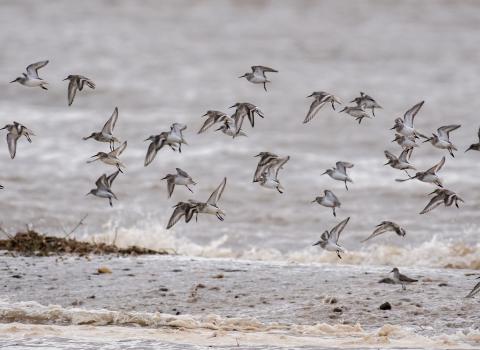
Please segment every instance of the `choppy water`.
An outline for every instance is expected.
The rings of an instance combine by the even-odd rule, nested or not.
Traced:
[[[0,13],[2,53],[0,57],[0,124],[17,120],[35,131],[34,143],[19,142],[16,160],[11,161],[5,144],[0,144],[0,183],[6,187],[0,194],[0,222],[11,233],[31,222],[39,231],[57,234],[73,226],[87,212],[86,225],[76,232],[78,238],[112,241],[117,231],[116,243],[123,245],[137,244],[155,248],[174,248],[180,255],[325,263],[339,263],[334,253],[321,253],[309,246],[324,231],[346,216],[352,217],[341,239],[349,251],[341,262],[350,264],[480,269],[478,166],[479,153],[462,153],[477,138],[480,80],[478,40],[480,33],[480,3],[472,1],[353,1],[180,1],[158,2],[82,1],[2,1]],[[417,214],[428,202],[426,195],[434,189],[427,184],[393,182],[404,174],[384,166],[383,150],[400,151],[392,142],[392,120],[421,99],[427,102],[416,119],[416,126],[427,135],[443,124],[463,124],[451,137],[459,149],[455,159],[425,143],[411,159],[420,171],[428,168],[447,155],[446,165],[440,173],[446,187],[457,192],[465,201],[461,208],[441,208],[422,216]],[[115,134],[129,144],[122,158],[128,167],[125,174],[118,177],[113,188],[119,199],[111,209],[106,200],[84,196],[101,174],[112,170],[102,164],[86,164],[86,159],[106,146],[80,138],[100,129],[117,105],[120,112]],[[307,126],[301,123],[311,101],[304,97],[316,90],[330,91],[348,102],[362,90],[373,96],[385,109],[376,111],[377,117],[358,125],[352,118],[325,108]],[[234,140],[212,131],[196,135],[203,121],[200,117],[208,109],[224,110],[239,100],[255,103],[265,113],[265,119],[259,118],[254,129],[246,127],[247,137]],[[192,198],[205,200],[225,175],[229,182],[219,205],[227,212],[225,223],[202,215],[197,223],[178,223],[170,232],[164,229],[176,201]],[[250,183],[258,159],[252,157],[263,150],[292,157],[279,176],[286,190],[283,195]],[[172,122],[182,122],[189,126],[185,135],[189,143],[180,154],[164,148],[149,167],[143,168],[147,136],[167,130]],[[40,73],[50,83],[48,92],[9,83],[30,63],[46,58],[51,61]],[[159,180],[177,167],[186,170],[197,182],[193,195],[184,188],[176,188],[172,199],[167,199],[166,183]],[[95,80],[97,90],[79,92],[72,107],[67,107],[65,76],[79,73]],[[238,77],[254,64],[268,65],[281,71],[271,77],[269,92]],[[364,246],[359,243],[381,220],[394,220],[408,230],[404,239],[388,234]],[[339,160],[356,163],[350,174],[354,181],[347,193],[342,184],[320,174]],[[336,220],[329,209],[309,203],[326,188],[334,191],[343,203]]]

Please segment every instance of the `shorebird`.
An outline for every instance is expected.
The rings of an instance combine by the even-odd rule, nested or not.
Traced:
[[[461,125],[446,125],[448,126],[443,126],[437,129],[438,134],[432,133],[433,136],[431,138],[427,138],[424,142],[429,142],[435,147],[441,149],[447,149],[451,156],[454,157],[453,151],[457,149],[449,139],[449,133],[461,127]]]
[[[108,176],[104,174],[99,178],[97,180],[95,184],[97,188],[90,190],[91,191],[85,195],[91,194],[98,197],[103,198],[107,198],[111,207],[113,207],[112,198],[118,200],[118,199],[111,189],[112,184],[115,179],[120,171],[118,170]]]
[[[254,157],[260,157],[260,159],[257,165],[254,176],[253,181],[253,182],[257,182],[259,181],[261,176],[269,166],[275,162],[279,157],[275,154],[270,152],[261,152]]]
[[[413,279],[404,275],[400,273],[398,268],[394,267],[390,273],[394,272],[392,273],[394,274],[393,279],[396,282],[394,283],[400,284],[402,285],[402,289],[405,290],[406,289],[405,284],[410,283],[416,282],[418,281],[417,279]]]
[[[71,106],[75,97],[77,90],[82,91],[85,83],[89,88],[94,89],[95,89],[95,85],[93,81],[81,75],[69,75],[68,77],[63,80],[69,80],[68,91],[68,105]]]
[[[474,296],[475,295],[480,292],[480,282],[478,282],[469,293],[466,297],[466,298],[470,298]],[[477,277],[477,279],[480,279],[480,277]]]
[[[347,181],[353,183],[353,181],[347,174],[347,168],[351,168],[355,165],[353,164],[348,162],[338,161],[337,163],[336,161],[336,165],[334,168],[328,169],[323,173],[321,175],[327,174],[332,178],[336,180],[341,181],[345,183],[345,187],[348,191]]]
[[[184,144],[188,145],[188,144],[184,138],[183,133],[184,130],[186,130],[187,126],[183,124],[179,123],[173,123],[170,128],[170,132],[168,134],[166,141],[168,144],[173,145],[173,144],[178,145],[179,151],[181,154],[181,145]]]
[[[321,236],[320,240],[313,244],[313,246],[320,245],[324,249],[328,251],[335,251],[340,259],[341,259],[340,253],[344,253],[344,249],[338,244],[338,242],[340,235],[349,221],[350,216],[342,221],[334,227],[329,231],[325,231]]]
[[[382,108],[372,97],[368,95],[363,92],[360,92],[360,96],[354,99],[349,103],[357,103],[355,104],[359,107],[363,107],[365,109],[371,109],[373,117],[375,115],[374,111],[376,107],[378,109],[382,109]]]
[[[398,134],[409,137],[410,136],[422,136],[415,130],[414,123],[414,119],[416,115],[422,107],[425,101],[421,101],[405,112],[403,119],[399,117],[395,119],[395,125],[390,130],[395,130]]]
[[[247,134],[240,129],[238,132],[236,132],[234,123],[233,119],[229,118],[224,120],[221,126],[217,129],[214,131],[221,131],[226,135],[231,137],[242,136],[247,136]]]
[[[29,143],[33,142],[29,136],[35,136],[32,130],[29,129],[23,125],[15,121],[14,120],[13,124],[8,124],[1,128],[0,130],[6,129],[8,131],[6,139],[11,159],[14,159],[16,154],[17,142],[21,136],[25,136]]]
[[[193,190],[187,185],[196,185],[191,176],[186,172],[179,168],[176,168],[177,174],[168,174],[161,180],[167,180],[168,196],[169,199],[174,191],[175,185],[182,185],[186,187],[189,191],[193,193]]]
[[[327,207],[332,208],[334,217],[336,217],[335,207],[336,209],[336,207],[340,208],[341,204],[339,200],[333,192],[329,190],[324,190],[324,195],[322,196],[318,196],[311,202],[313,203],[317,203],[323,206]]]
[[[251,68],[252,72],[248,73],[248,72],[238,78],[245,78],[250,82],[256,84],[263,84],[265,92],[266,91],[267,91],[266,87],[266,83],[270,82],[267,78],[265,74],[267,72],[273,72],[277,73],[278,71],[274,69],[268,67],[262,66],[252,66]]]
[[[290,155],[282,158],[279,157],[271,161],[264,167],[263,172],[260,176],[258,180],[261,186],[272,189],[276,189],[279,193],[283,193],[284,189],[280,182],[278,178],[278,172],[283,166],[290,158]]]
[[[350,107],[348,106],[343,108],[339,113],[344,112],[355,118],[355,119],[359,124],[362,122],[363,118],[369,118],[371,119],[370,115],[367,114],[362,106],[356,106]]]
[[[393,142],[397,142],[398,145],[402,147],[402,149],[406,150],[410,150],[416,147],[418,147],[418,144],[416,144],[416,140],[414,136],[403,136],[399,134],[395,134],[395,139],[391,141]]]
[[[458,196],[455,192],[445,189],[437,189],[432,192],[428,194],[430,195],[435,194],[426,206],[420,213],[421,214],[427,213],[427,212],[431,211],[443,203],[447,208],[453,204],[459,209],[458,201],[464,202],[463,199]]]
[[[163,132],[157,135],[152,135],[143,141],[151,141],[151,142],[148,148],[144,163],[144,166],[148,166],[155,158],[157,153],[161,149],[166,145],[170,146],[173,151],[177,151],[177,145],[180,153],[181,151],[181,143],[187,144],[186,140],[184,139],[182,131],[186,129],[185,125],[177,123],[171,124],[171,130],[168,132]]]
[[[45,90],[48,90],[45,85],[49,84],[39,76],[37,71],[45,66],[50,62],[47,60],[30,64],[26,69],[26,73],[22,73],[23,77],[18,77],[14,80],[9,83],[17,82],[25,86],[30,87],[40,87]]]
[[[342,101],[336,96],[323,91],[315,91],[306,98],[314,97],[314,101],[311,104],[308,112],[303,122],[303,123],[307,123],[315,117],[319,110],[323,108],[327,103],[330,103],[333,110],[335,110],[335,103],[342,104]]]
[[[235,123],[235,136],[239,134],[245,117],[249,119],[251,126],[254,127],[254,118],[256,113],[260,118],[264,118],[263,112],[256,106],[247,102],[242,103],[236,103],[228,108],[236,108],[236,110],[232,117]]]
[[[166,229],[170,229],[174,225],[183,217],[185,216],[185,221],[188,223],[195,213],[196,219],[198,221],[198,214],[204,213],[205,214],[215,215],[220,221],[224,220],[223,216],[225,216],[224,211],[219,208],[217,204],[221,197],[225,188],[227,179],[225,177],[217,188],[210,196],[206,202],[199,202],[194,200],[190,200],[187,202],[180,202],[174,206],[175,210],[170,218]]]
[[[202,117],[208,116],[204,123],[198,132],[198,134],[205,132],[208,129],[215,124],[221,122],[223,122],[228,119],[232,119],[228,115],[223,112],[218,111],[214,110],[208,110]]]
[[[116,166],[119,171],[123,173],[121,169],[122,167],[125,168],[125,166],[120,160],[118,157],[121,155],[127,146],[127,141],[124,142],[118,147],[114,149],[110,152],[109,153],[103,152],[99,152],[90,158],[95,158],[95,159],[87,161],[87,163],[91,163],[96,161],[99,160],[106,164]]]
[[[409,149],[404,149],[401,153],[398,158],[393,154],[387,150],[383,151],[385,155],[388,160],[389,161],[383,165],[391,165],[389,166],[395,169],[403,170],[408,174],[407,169],[415,170],[417,169],[408,162],[408,158],[410,158],[413,151],[413,147]]]
[[[437,175],[436,173],[441,170],[445,162],[445,156],[440,160],[441,161],[429,169],[423,172],[417,172],[414,176],[410,176],[406,179],[395,179],[395,181],[400,182],[402,182],[410,180],[417,179],[420,181],[428,183],[432,183],[440,187],[443,187],[442,183],[440,179]]]
[[[111,116],[104,125],[100,132],[94,132],[89,136],[82,139],[87,140],[91,138],[99,142],[109,143],[110,147],[110,150],[113,150],[115,143],[119,143],[119,140],[113,136],[113,130],[115,127],[118,117],[118,107],[115,108]]]
[[[474,144],[471,144],[467,150],[465,152],[469,151],[470,150],[480,151],[480,127],[477,133],[479,140],[479,142]]]
[[[360,242],[364,242],[370,239],[378,236],[386,232],[390,231],[394,232],[399,236],[403,237],[406,235],[406,231],[396,223],[389,221],[383,221],[378,225],[377,225],[375,229],[371,235],[365,239]]]

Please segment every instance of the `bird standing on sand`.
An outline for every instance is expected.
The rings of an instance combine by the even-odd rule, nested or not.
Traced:
[[[353,181],[347,174],[347,168],[351,168],[355,165],[354,164],[347,162],[342,161],[338,161],[337,163],[336,161],[336,165],[334,168],[328,169],[323,173],[321,175],[327,174],[332,178],[336,180],[341,181],[345,183],[345,187],[348,191],[347,181],[353,183]]]
[[[370,115],[364,110],[363,106],[356,106],[350,107],[352,106],[348,106],[343,108],[340,112],[340,113],[344,112],[355,118],[356,122],[357,120],[360,125],[363,119],[364,118],[369,118],[371,119]]]
[[[68,91],[68,105],[71,106],[75,97],[77,90],[82,91],[85,83],[89,88],[94,89],[96,87],[93,81],[81,75],[69,75],[68,77],[63,80],[69,80]]]
[[[9,151],[12,160],[14,159],[16,154],[17,142],[21,136],[25,136],[29,143],[33,142],[29,136],[35,136],[32,130],[29,129],[23,125],[15,121],[14,120],[13,124],[8,124],[3,127],[0,130],[7,129],[8,133],[6,138]]]
[[[360,242],[364,242],[370,239],[378,236],[383,233],[390,231],[395,232],[398,236],[403,237],[406,235],[406,230],[401,227],[397,224],[391,221],[382,221],[378,226],[377,224],[376,228],[370,236]]]
[[[193,190],[187,185],[196,185],[196,182],[194,182],[191,176],[186,172],[179,168],[176,168],[177,174],[168,174],[161,180],[167,180],[168,196],[169,199],[174,191],[175,185],[182,185],[186,187],[189,191],[193,193]]]
[[[431,199],[424,209],[419,214],[424,214],[436,208],[443,203],[447,207],[452,206],[453,203],[459,209],[458,201],[464,202],[465,201],[461,198],[454,192],[447,189],[437,189],[432,192],[428,195],[436,194]]]
[[[382,109],[382,108],[372,97],[368,95],[363,92],[360,92],[360,96],[354,99],[349,103],[356,103],[357,106],[366,109],[371,109],[373,117],[375,115],[374,111],[376,107],[378,109]]]
[[[93,194],[92,195],[102,198],[107,198],[111,207],[113,207],[112,198],[118,200],[118,199],[111,189],[112,184],[115,179],[120,171],[118,170],[108,176],[104,174],[97,180],[95,184],[97,188],[92,190],[85,195]]]
[[[166,229],[169,229],[173,226],[183,217],[185,217],[185,222],[189,222],[194,215],[196,215],[196,220],[198,220],[198,214],[204,213],[205,214],[215,215],[220,221],[224,221],[225,212],[218,207],[218,202],[222,195],[225,188],[227,179],[225,177],[217,188],[210,196],[206,202],[199,202],[194,200],[190,200],[187,202],[181,202],[177,203],[174,207],[175,209],[171,216],[167,225]]]
[[[406,288],[405,284],[410,283],[416,282],[418,281],[417,279],[413,279],[404,275],[400,273],[398,268],[396,267],[392,269],[393,270],[389,273],[393,273],[393,280],[394,280],[396,284],[400,284],[402,285],[402,289],[405,290]]]
[[[428,183],[432,183],[440,187],[444,187],[441,180],[437,175],[436,173],[441,170],[441,169],[445,163],[445,156],[440,160],[441,161],[429,169],[423,172],[417,172],[414,176],[410,176],[406,179],[395,179],[395,181],[400,182],[402,182],[410,180],[417,179],[420,181]]]
[[[332,208],[334,217],[336,217],[335,207],[336,208],[340,208],[341,204],[339,200],[333,192],[329,190],[324,190],[324,195],[322,196],[318,196],[311,202],[313,203],[317,203],[323,206],[327,207]]]
[[[115,126],[118,119],[118,107],[115,108],[111,116],[104,125],[100,132],[94,132],[89,136],[82,139],[87,140],[91,138],[99,142],[109,143],[110,147],[110,151],[114,149],[115,143],[119,143],[119,140],[113,136],[113,130]]]
[[[457,149],[451,141],[450,141],[449,137],[449,133],[461,127],[461,125],[446,125],[448,126],[443,126],[437,129],[437,134],[433,133],[431,138],[427,138],[424,142],[429,142],[435,147],[441,149],[447,149],[451,156],[454,157],[453,151]]]
[[[328,251],[335,251],[340,259],[341,259],[340,253],[344,253],[344,249],[338,244],[338,242],[340,235],[349,221],[350,217],[349,217],[342,221],[334,227],[329,231],[325,231],[321,236],[320,240],[313,244],[313,246],[320,245],[324,249]]]
[[[123,173],[124,172],[120,169],[125,167],[125,166],[120,160],[118,157],[123,153],[127,146],[127,141],[125,141],[125,142],[115,149],[108,153],[104,152],[99,152],[90,158],[95,158],[95,159],[87,161],[87,163],[91,163],[96,161],[99,160],[106,164],[116,166],[119,171]]]
[[[26,73],[22,73],[23,77],[18,77],[14,80],[9,83],[17,82],[25,86],[30,87],[40,87],[45,90],[48,90],[46,86],[44,86],[49,84],[39,76],[37,71],[45,66],[50,62],[47,60],[41,61],[28,65],[26,69]]]
[[[469,151],[470,150],[480,151],[480,129],[479,127],[477,134],[479,141],[478,143],[473,144],[472,143],[469,147],[465,152]]]
[[[252,66],[251,68],[252,72],[248,73],[248,72],[238,78],[245,78],[250,82],[256,84],[263,84],[265,92],[266,91],[267,91],[266,87],[266,83],[270,82],[267,78],[265,74],[267,72],[273,72],[278,73],[278,71],[274,69],[264,66]]]
[[[323,108],[327,103],[330,103],[333,110],[335,110],[335,103],[342,104],[342,101],[336,96],[323,91],[316,91],[306,97],[314,97],[314,101],[311,104],[308,112],[303,122],[303,123],[307,123],[315,117],[319,110]]]

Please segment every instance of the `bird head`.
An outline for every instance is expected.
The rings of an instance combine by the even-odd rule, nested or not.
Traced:
[[[390,273],[394,273],[399,272],[398,268],[397,267],[393,268],[390,272]]]

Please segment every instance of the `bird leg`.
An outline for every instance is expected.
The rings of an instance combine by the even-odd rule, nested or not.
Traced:
[[[336,216],[335,207],[331,208],[333,209],[333,214],[335,218]]]
[[[266,84],[266,82],[263,83],[264,89],[266,91],[267,91]]]
[[[185,185],[188,190],[192,193],[193,193],[193,190],[188,187],[188,185]]]
[[[343,258],[341,256],[339,250],[336,251],[338,257],[341,259]]]
[[[348,191],[347,181],[346,180],[344,181],[346,190]]]

